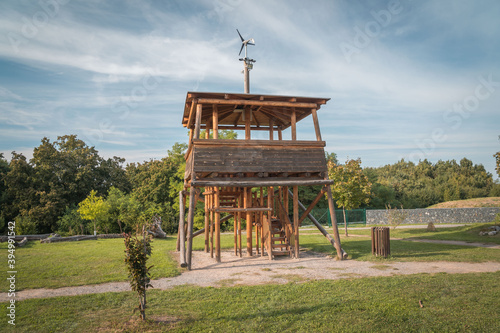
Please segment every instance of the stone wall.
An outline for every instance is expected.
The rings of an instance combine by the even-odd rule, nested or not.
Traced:
[[[404,209],[409,214],[402,224],[426,224],[432,221],[434,224],[445,223],[487,223],[495,220],[496,214],[500,213],[500,207],[486,207],[484,208],[450,208],[428,209]],[[366,210],[366,221],[367,225],[372,224],[388,224],[386,209],[382,210]]]

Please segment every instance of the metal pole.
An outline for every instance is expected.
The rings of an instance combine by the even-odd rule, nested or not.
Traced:
[[[249,70],[247,60],[245,57],[244,62],[244,93],[249,94],[250,87],[249,78]]]

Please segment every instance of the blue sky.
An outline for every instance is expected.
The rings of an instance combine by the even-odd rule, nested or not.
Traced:
[[[186,91],[243,92],[242,64],[238,59],[240,43],[236,28],[247,38],[255,38],[256,46],[249,46],[249,56],[257,60],[251,75],[251,93],[325,97],[332,98],[318,113],[327,150],[338,154],[340,161],[360,157],[364,166],[380,166],[394,163],[402,158],[416,162],[425,158],[431,161],[468,158],[494,174],[495,161],[492,155],[500,149],[500,19],[500,2],[496,1],[244,1],[240,0],[150,1],[47,0],[35,1],[0,1],[0,151],[9,159],[12,150],[29,156],[45,135],[53,141],[60,135],[75,134],[106,157],[119,156],[131,162],[162,158],[175,142],[187,142],[186,130],[180,125]],[[299,139],[315,139],[311,121],[305,119],[299,125]]]

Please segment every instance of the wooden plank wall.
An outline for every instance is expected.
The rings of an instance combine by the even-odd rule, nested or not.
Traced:
[[[257,147],[214,147],[195,147],[193,150],[193,157],[194,161],[192,171],[197,173],[210,172],[224,173],[255,172],[282,173],[280,172],[297,173],[306,172],[313,173],[326,171],[326,162],[323,148],[283,148],[279,149],[275,148]]]

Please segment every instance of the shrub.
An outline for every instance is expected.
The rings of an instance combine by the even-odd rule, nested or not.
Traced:
[[[146,305],[146,291],[148,287],[152,287],[150,280],[151,280],[149,270],[154,266],[147,267],[147,261],[151,255],[152,251],[151,244],[151,237],[147,233],[148,226],[143,226],[142,231],[142,239],[139,239],[137,234],[133,236],[130,234],[124,234],[125,238],[124,242],[126,249],[125,261],[129,272],[130,285],[132,290],[138,292],[139,302],[139,306],[134,311],[138,309],[142,320],[146,319],[145,313]]]
[[[397,207],[391,208],[390,204],[386,206],[386,207],[388,222],[388,224],[392,225],[394,230],[398,226],[407,218],[408,214],[405,210],[404,212],[403,206],[401,204],[401,209],[397,210],[399,209]]]

